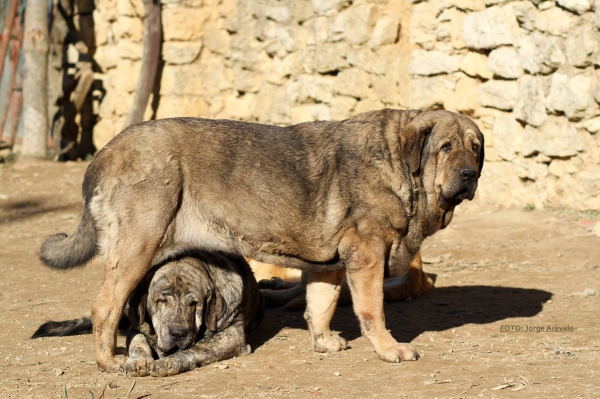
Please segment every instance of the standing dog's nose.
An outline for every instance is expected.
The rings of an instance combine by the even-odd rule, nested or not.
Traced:
[[[185,328],[179,327],[171,327],[169,330],[169,334],[172,339],[176,341],[180,340],[186,336],[188,332],[189,331]]]
[[[465,182],[467,182],[473,179],[476,175],[476,170],[474,169],[466,168],[462,168],[464,169],[460,170],[460,175]]]

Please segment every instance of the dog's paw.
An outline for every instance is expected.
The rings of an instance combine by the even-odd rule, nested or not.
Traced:
[[[150,370],[150,374],[155,377],[164,377],[169,376],[176,375],[184,371],[183,368],[183,363],[180,359],[174,358],[166,357],[158,360],[153,363]]]
[[[154,359],[145,357],[130,357],[126,362],[124,367],[124,371],[129,375],[133,377],[145,377],[149,375],[154,363]]]
[[[99,370],[109,373],[118,373],[124,371],[124,367],[126,360],[126,356],[118,355],[113,357],[102,363],[97,361],[97,366]]]
[[[263,279],[258,282],[259,289],[266,289],[277,290],[282,288],[284,284],[284,282],[281,278],[277,277],[273,277],[270,279]]]
[[[332,333],[331,335],[326,335],[321,337],[317,339],[313,342],[313,350],[320,352],[336,352],[347,349],[347,341],[343,338],[336,334]]]
[[[419,354],[411,345],[403,343],[396,343],[393,345],[391,345],[381,350],[377,350],[378,355],[381,359],[386,361],[395,363],[403,361],[414,361],[419,359]]]

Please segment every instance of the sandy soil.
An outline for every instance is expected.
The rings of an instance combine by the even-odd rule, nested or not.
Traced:
[[[600,341],[599,296],[593,292],[600,289],[600,239],[588,232],[593,221],[571,211],[550,211],[497,210],[478,206],[476,202],[462,206],[450,227],[424,243],[424,256],[437,263],[425,264],[426,271],[437,274],[436,289],[420,299],[386,305],[387,325],[398,340],[412,343],[422,356],[420,361],[390,364],[380,361],[365,338],[360,337],[358,324],[350,307],[338,309],[332,326],[351,342],[349,351],[327,355],[311,352],[306,327],[301,313],[269,310],[259,330],[252,336],[253,354],[169,378],[137,378],[130,398],[315,397],[337,398],[404,397],[412,398],[507,397],[600,397]],[[102,373],[96,370],[91,336],[31,340],[27,339],[43,321],[68,319],[87,315],[103,277],[103,266],[98,259],[82,269],[61,274],[43,267],[36,257],[44,237],[60,231],[73,232],[82,210],[80,187],[86,163],[34,163],[0,167],[0,398],[62,398],[66,389],[69,398],[98,398],[105,389],[105,398],[124,397],[134,380],[126,376]],[[563,328],[567,331],[547,332],[548,327]]]

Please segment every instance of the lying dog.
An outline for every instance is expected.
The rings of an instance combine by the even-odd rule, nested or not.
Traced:
[[[129,354],[124,370],[133,376],[164,376],[177,374],[218,361],[251,353],[246,338],[247,332],[259,322],[264,312],[264,303],[248,265],[241,257],[229,258],[215,254],[195,254],[195,257],[185,257],[151,270],[143,279],[129,299],[125,311],[130,327],[127,343]],[[48,322],[41,326],[31,338],[72,335],[89,332],[91,328],[91,317],[61,322]]]
[[[456,205],[474,197],[484,160],[484,138],[476,124],[467,117],[447,111],[403,111],[387,109],[365,113],[340,122],[307,122],[287,128],[235,121],[180,118],[150,121],[128,127],[98,153],[87,169],[83,183],[84,211],[76,232],[70,236],[61,233],[48,238],[42,246],[40,259],[48,266],[62,271],[84,265],[100,252],[107,265],[103,284],[92,309],[97,364],[99,368],[113,373],[124,368],[124,359],[115,356],[115,334],[126,300],[149,269],[184,250],[197,249],[234,253],[266,263],[308,270],[306,318],[314,351],[338,351],[346,348],[346,341],[329,329],[342,283],[346,275],[362,333],[370,340],[381,359],[392,362],[418,359],[418,354],[410,345],[397,342],[386,328],[383,307],[383,280],[386,269],[391,277],[405,275],[424,239],[450,223]]]
[[[287,269],[254,261],[249,262],[254,274],[258,281],[259,287],[267,306],[280,307],[284,310],[304,310],[306,306],[306,288],[308,280],[308,272],[303,272],[298,276],[285,273]],[[422,261],[420,251],[411,262],[406,275],[386,278],[383,286],[384,302],[396,302],[420,297],[434,288],[434,281],[427,273],[422,270]],[[344,282],[339,295],[338,305],[344,306],[351,304],[351,295],[347,282]]]

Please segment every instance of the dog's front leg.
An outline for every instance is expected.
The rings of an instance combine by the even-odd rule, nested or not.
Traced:
[[[352,297],[354,310],[360,322],[361,330],[364,336],[370,340],[381,359],[391,362],[398,362],[404,360],[418,360],[418,354],[410,345],[403,343],[398,343],[392,336],[385,326],[383,283],[386,246],[383,240],[369,234],[359,234],[352,232],[343,238],[340,248],[340,254],[343,254],[346,264],[348,283]]]
[[[138,331],[132,329],[128,337],[128,345],[129,355],[124,367],[125,372],[134,377],[143,377],[148,376],[152,367],[154,361],[151,348],[147,340],[146,336]]]
[[[306,292],[307,303],[304,316],[307,322],[309,331],[311,336],[311,342],[313,350],[320,352],[334,352],[346,349],[347,345],[346,340],[330,330],[330,323],[336,308],[345,274],[345,269],[331,272],[310,272]]]
[[[192,348],[177,352],[173,354],[155,361],[151,370],[151,375],[164,377],[190,371],[198,367],[205,366],[209,364],[239,356],[248,355],[251,351],[250,345],[246,344],[246,339],[243,320],[237,320],[230,326],[215,334],[209,338],[205,338],[197,342]]]

